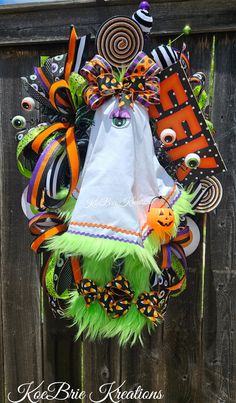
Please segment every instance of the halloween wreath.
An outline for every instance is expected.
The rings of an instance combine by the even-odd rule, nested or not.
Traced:
[[[39,117],[33,126],[23,115],[16,115],[11,122],[17,131],[17,164],[22,175],[30,180],[22,196],[22,208],[29,222],[29,229],[34,238],[30,248],[41,256],[41,284],[46,289],[53,312],[70,318],[77,327],[77,338],[83,332],[92,339],[118,336],[121,344],[139,340],[144,326],[150,330],[163,320],[169,299],[183,291],[186,285],[186,256],[195,250],[199,241],[199,229],[189,214],[211,212],[218,204],[222,195],[221,183],[214,175],[223,171],[225,167],[212,134],[212,124],[204,118],[204,109],[207,103],[204,74],[200,71],[192,75],[188,56],[184,49],[178,50],[170,44],[159,45],[149,53],[145,48],[152,25],[149,3],[143,0],[132,17],[118,16],[105,22],[97,32],[95,55],[88,60],[88,50],[93,44],[89,36],[78,37],[74,26],[71,30],[67,53],[48,58],[27,77],[21,77],[27,95],[20,103],[26,116],[37,108]]]

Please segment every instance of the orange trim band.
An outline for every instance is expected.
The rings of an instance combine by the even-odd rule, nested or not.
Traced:
[[[81,226],[93,227],[98,228],[111,229],[111,230],[127,234],[135,235],[141,237],[141,233],[140,232],[136,232],[129,230],[122,229],[117,227],[109,226],[111,225],[100,224],[85,222],[79,222],[74,221],[70,222],[70,225]]]

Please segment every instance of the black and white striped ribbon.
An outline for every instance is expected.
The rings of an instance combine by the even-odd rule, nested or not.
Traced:
[[[177,51],[172,48],[171,46],[167,45],[161,45],[151,51],[152,56],[154,60],[159,66],[162,70],[170,66],[174,63],[176,63],[179,59],[179,57]]]

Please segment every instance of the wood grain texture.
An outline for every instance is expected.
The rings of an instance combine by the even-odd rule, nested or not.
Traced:
[[[102,385],[108,383],[115,382],[117,386],[120,385],[120,349],[117,340],[108,340],[93,342],[85,340],[83,343],[83,379],[84,377],[83,387],[87,394],[85,401],[82,403],[90,403],[92,399],[96,401],[105,397],[105,393],[99,390]],[[91,399],[89,398],[91,393]]]
[[[75,391],[82,388],[82,375],[81,371],[82,367],[82,344],[81,340],[75,342],[74,337],[74,329],[69,328],[70,322],[57,317],[53,317],[48,304],[47,298],[45,298],[44,305],[43,343],[43,377],[46,387],[52,383],[57,382],[67,382],[71,387]],[[67,399],[65,403],[75,402],[73,399]],[[59,395],[58,398],[63,398],[63,395]]]
[[[146,332],[144,332],[143,339],[143,347],[138,343],[132,347],[127,347],[122,349],[121,366],[121,379],[125,384],[122,390],[131,391],[135,391],[139,386],[145,391],[153,391],[157,393],[160,391],[161,395],[164,395],[164,399],[159,400],[162,402],[166,402],[165,397],[166,371],[164,356],[165,355],[163,341],[163,332],[164,326],[160,325],[156,329],[154,334],[150,335]],[[133,399],[127,399],[127,402],[132,403]],[[137,403],[142,400],[137,399]],[[158,400],[148,400],[154,402]]]
[[[98,28],[105,20],[115,15],[128,15],[132,16],[137,7],[137,2],[127,4],[125,1],[116,2],[108,2],[96,4],[92,3],[86,3],[60,4],[60,10],[63,12],[58,12],[58,5],[43,5],[40,7],[34,6],[12,10],[6,9],[0,9],[1,22],[0,23],[0,45],[13,44],[23,44],[49,42],[68,41],[69,26],[72,24],[77,25],[80,36],[91,32],[95,35]],[[193,0],[187,1],[158,1],[152,2],[152,14],[154,18],[153,35],[160,34],[180,33],[186,24],[190,24],[194,33],[199,32],[212,32],[236,30],[236,4],[234,0],[225,2],[221,0],[202,0],[197,2]]]
[[[14,51],[6,49],[1,51],[0,64],[1,77],[0,84],[1,119],[0,133],[1,137],[0,146],[2,163],[1,178],[2,185],[1,200],[1,215],[2,219],[1,232],[1,278],[2,320],[1,324],[3,333],[5,394],[5,402],[8,393],[12,391],[12,397],[17,398],[16,388],[22,383],[34,381],[38,385],[42,378],[41,343],[40,302],[39,281],[35,257],[30,250],[30,237],[25,218],[21,209],[21,195],[26,184],[22,177],[17,172],[15,153],[16,147],[15,132],[10,123],[10,118],[17,114],[20,108],[21,86],[19,77],[28,71],[29,67],[35,63],[36,55],[34,51]]]
[[[217,131],[216,139],[229,171],[220,178],[223,186],[224,194],[221,204],[209,217],[209,226],[207,250],[206,280],[204,302],[204,370],[203,387],[204,397],[208,399],[209,403],[232,403],[236,401],[236,369],[235,365],[236,359],[236,339],[235,335],[236,313],[236,291],[235,238],[235,204],[236,200],[235,179],[236,162],[235,158],[236,110],[236,57],[235,53],[236,39],[234,34],[216,35],[215,80],[215,94],[212,115]]]

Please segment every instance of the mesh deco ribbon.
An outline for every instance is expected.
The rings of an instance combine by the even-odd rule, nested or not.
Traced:
[[[147,108],[151,104],[155,104],[159,102],[159,87],[158,78],[154,76],[159,72],[159,68],[156,63],[143,52],[140,51],[130,65],[125,73],[123,78],[119,79],[117,74],[114,73],[110,64],[100,55],[96,55],[91,61],[87,62],[81,70],[81,74],[90,83],[84,90],[84,99],[87,105],[91,106],[91,109],[95,110],[101,106],[105,100],[114,95],[117,95],[119,100],[119,108],[132,106],[135,100]]]
[[[156,291],[144,292],[140,294],[137,298],[134,297],[134,293],[131,288],[128,280],[124,276],[120,275],[108,283],[103,289],[97,286],[95,282],[90,279],[83,278],[78,285],[78,291],[79,295],[83,296],[86,306],[89,308],[91,304],[97,300],[109,315],[113,318],[119,318],[127,314],[132,304],[135,304],[140,313],[153,322],[154,324],[158,322],[158,319],[162,318],[162,314],[161,307],[159,303],[158,293]]]

